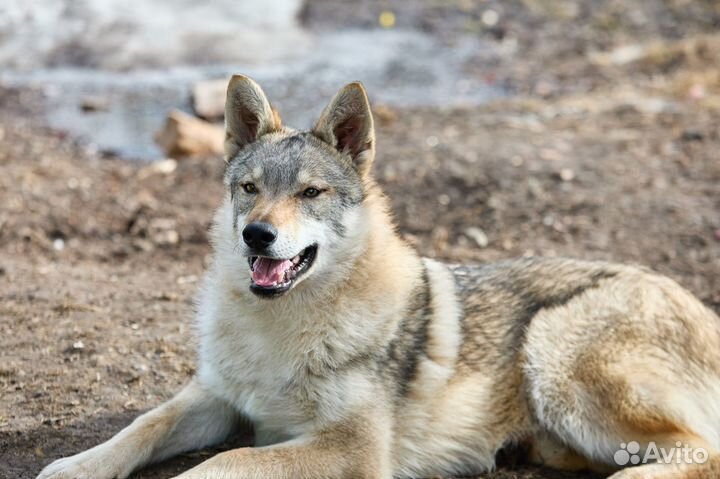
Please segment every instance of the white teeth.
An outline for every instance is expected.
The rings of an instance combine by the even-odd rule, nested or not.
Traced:
[[[297,257],[292,258],[291,262],[295,265],[296,265],[300,262],[301,256],[302,255],[295,256]]]

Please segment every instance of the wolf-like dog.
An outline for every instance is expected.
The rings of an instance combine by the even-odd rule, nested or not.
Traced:
[[[447,265],[421,257],[397,234],[384,196],[370,173],[375,149],[373,120],[366,92],[359,83],[349,84],[335,95],[310,132],[286,128],[259,86],[246,76],[234,76],[229,83],[226,107],[226,196],[211,229],[215,254],[198,300],[199,362],[195,377],[174,399],[141,416],[110,440],[85,452],[53,462],[40,473],[39,479],[124,479],[143,465],[224,441],[237,428],[254,428],[255,446],[222,452],[177,477],[183,479],[379,479],[461,475],[493,470],[498,450],[521,443],[530,461],[565,470],[603,469],[618,479],[720,477],[720,321],[717,315],[673,281],[640,267],[562,259],[519,259],[484,265]],[[675,451],[679,453],[643,465],[647,450]]]

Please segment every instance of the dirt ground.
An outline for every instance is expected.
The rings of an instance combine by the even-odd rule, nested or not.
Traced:
[[[371,27],[380,10],[395,10],[398,21],[450,39],[455,31],[474,32],[500,42],[514,37],[520,46],[513,58],[498,58],[493,67],[493,81],[505,81],[516,96],[478,108],[377,109],[379,151],[374,171],[393,203],[401,232],[426,255],[453,261],[489,261],[520,255],[557,255],[640,263],[671,276],[720,313],[720,52],[718,36],[709,33],[720,24],[720,10],[713,1],[641,1],[633,12],[623,10],[622,2],[436,2],[355,2],[340,12],[334,2],[314,0],[303,10],[303,21],[312,28],[348,26]],[[78,452],[111,436],[141,412],[162,402],[189,379],[194,370],[193,297],[210,252],[206,234],[213,210],[221,201],[223,160],[216,158],[178,160],[176,169],[107,157],[41,126],[40,101],[35,92],[1,90],[0,103],[0,479],[32,478],[52,459]],[[214,450],[190,454],[135,474],[136,478],[168,478],[211,455]],[[484,477],[500,478],[587,477],[515,465]],[[488,29],[481,19],[488,7],[500,11],[500,21]],[[626,44],[639,45],[633,58],[606,54]],[[469,73],[487,75],[488,64],[467,65]],[[247,444],[250,438],[236,438],[231,445]]]

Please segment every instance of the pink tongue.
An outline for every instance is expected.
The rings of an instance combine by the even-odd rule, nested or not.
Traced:
[[[284,281],[284,273],[291,268],[293,263],[288,260],[277,260],[261,257],[256,259],[253,266],[252,278],[255,283],[260,286],[271,286]]]

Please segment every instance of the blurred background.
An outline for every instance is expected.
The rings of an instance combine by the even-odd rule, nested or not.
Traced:
[[[209,0],[201,3],[188,0],[3,0],[0,4],[0,414],[0,478],[34,478],[44,463],[94,445],[175,391],[193,372],[192,300],[210,251],[206,235],[214,209],[222,201],[222,113],[226,80],[235,72],[256,78],[289,125],[307,129],[336,90],[349,81],[361,80],[369,91],[376,119],[378,150],[374,173],[392,200],[400,230],[423,254],[449,261],[489,261],[521,255],[557,255],[640,263],[673,277],[720,313],[720,3],[715,0],[412,0]],[[134,476],[141,478],[168,478],[211,453],[193,453]],[[537,468],[502,469],[491,477],[572,477]]]

